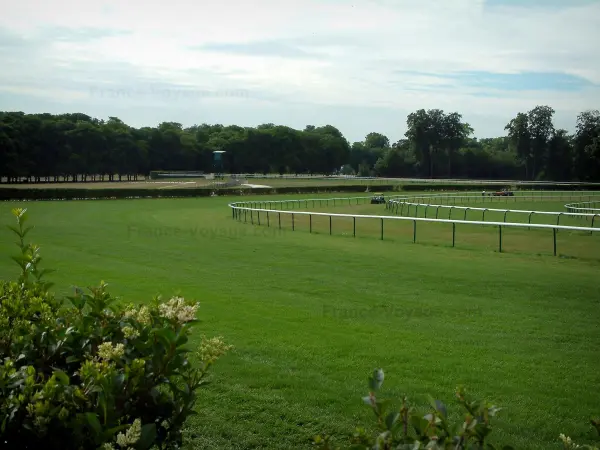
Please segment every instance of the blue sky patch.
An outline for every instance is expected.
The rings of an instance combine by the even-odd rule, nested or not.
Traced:
[[[548,8],[569,8],[591,4],[600,3],[600,0],[486,0],[484,6],[489,8],[500,7],[532,7],[541,8],[539,7]]]
[[[426,76],[430,76],[454,81],[454,86],[509,91],[529,91],[533,90],[556,91],[562,91],[571,92],[580,91],[584,88],[598,86],[593,83],[583,78],[576,76],[563,73],[525,72],[513,74],[506,74],[480,71],[462,72],[447,74],[440,74],[421,72],[407,71],[403,71],[399,73]]]

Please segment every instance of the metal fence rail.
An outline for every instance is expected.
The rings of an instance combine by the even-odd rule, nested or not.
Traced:
[[[528,224],[531,224],[532,215],[549,215],[556,216],[556,225],[560,225],[560,218],[564,217],[591,218],[591,227],[593,228],[596,217],[600,216],[600,209],[584,208],[576,208],[569,205],[565,205],[566,210],[580,210],[581,212],[548,211],[486,208],[463,206],[426,203],[414,203],[415,199],[425,199],[429,198],[433,199],[446,198],[458,199],[460,200],[477,198],[473,196],[462,196],[442,197],[438,196],[422,197],[415,197],[393,198],[386,203],[386,209],[390,210],[396,213],[404,214],[404,208],[407,207],[406,215],[410,214],[411,207],[414,207],[414,215],[417,216],[419,211],[419,207],[424,208],[424,214],[426,218],[429,208],[435,209],[436,214],[434,218],[438,219],[440,207],[449,209],[448,218],[450,219],[451,215],[454,210],[460,210],[464,211],[464,220],[466,220],[468,211],[482,211],[482,221],[485,221],[485,215],[487,211],[504,213],[504,218],[503,222],[506,222],[507,213],[528,214]],[[540,196],[533,199],[546,199],[544,198],[556,199],[556,196]],[[596,204],[600,202],[583,202],[572,205],[591,204]],[[523,199],[523,196],[506,197],[507,198]],[[599,211],[599,213],[585,213],[582,211]],[[583,197],[592,197],[587,194]]]
[[[332,213],[328,212],[298,211],[293,208],[308,207],[315,202],[325,202],[328,206],[330,201],[334,204],[345,205],[357,204],[362,200],[370,199],[372,197],[347,197],[343,198],[284,200],[262,201],[236,202],[228,204],[232,211],[232,218],[235,220],[254,223],[254,214],[256,214],[256,224],[261,225],[260,214],[266,215],[266,226],[271,227],[270,215],[276,214],[278,226],[281,229],[281,215],[291,215],[292,231],[295,231],[295,216],[309,216],[309,232],[312,232],[312,220],[313,216],[329,218],[329,233],[332,234],[332,217],[353,218],[353,237],[356,237],[356,219],[377,219],[380,223],[380,239],[384,240],[384,221],[409,221],[413,223],[413,243],[417,238],[417,223],[426,222],[452,225],[452,246],[455,247],[456,225],[460,224],[469,225],[479,225],[491,227],[498,227],[498,251],[502,253],[502,232],[504,228],[552,230],[553,254],[557,256],[557,231],[562,230],[576,231],[593,233],[600,232],[600,228],[562,225],[521,223],[515,222],[481,221],[419,217],[390,216]],[[284,205],[290,209],[273,209],[272,204]],[[538,211],[526,211],[530,213],[541,213]],[[439,207],[444,205],[433,205]]]

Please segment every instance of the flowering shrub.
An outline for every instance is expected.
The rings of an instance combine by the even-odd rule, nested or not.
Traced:
[[[194,352],[185,347],[194,324],[198,305],[176,296],[163,304],[158,297],[149,305],[124,307],[116,304],[104,282],[87,292],[77,289],[74,296],[61,301],[48,292],[50,284],[44,282],[43,277],[48,271],[39,270],[40,255],[38,246],[25,244],[24,239],[31,227],[25,228],[26,210],[16,209],[17,227],[10,227],[19,237],[20,255],[13,258],[22,269],[18,281],[0,283],[0,447],[31,449],[119,449],[180,448],[183,441],[181,430],[187,418],[192,415],[198,389],[204,384],[207,371],[214,362],[231,348],[219,338],[203,338],[199,349]]]
[[[353,435],[350,449],[357,450],[480,450],[515,450],[512,446],[499,447],[489,442],[489,436],[493,429],[491,420],[501,409],[487,402],[470,399],[463,387],[456,390],[456,400],[465,412],[463,420],[457,423],[450,423],[446,407],[440,400],[429,399],[429,406],[426,411],[411,406],[405,395],[401,401],[400,410],[390,408],[390,400],[379,398],[376,394],[380,389],[384,380],[384,371],[377,368],[369,379],[370,393],[362,399],[373,411],[377,421],[377,432],[373,435],[359,427]],[[341,449],[333,444],[330,436],[316,436],[313,440],[313,445],[320,450]],[[565,450],[577,449],[584,450],[600,450],[596,447],[574,444],[570,438],[561,433],[559,438],[563,443]],[[600,419],[592,419],[592,425],[600,432]]]

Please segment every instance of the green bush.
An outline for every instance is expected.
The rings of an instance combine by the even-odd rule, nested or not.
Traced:
[[[15,209],[18,227],[10,227],[18,235],[21,254],[14,258],[22,269],[18,281],[0,283],[0,446],[27,449],[174,449],[182,446],[182,428],[187,418],[193,414],[198,389],[206,382],[206,374],[212,364],[230,348],[219,338],[203,339],[199,349],[193,353],[186,347],[198,305],[177,297],[162,303],[158,297],[148,306],[119,306],[107,291],[105,282],[87,292],[77,289],[75,295],[63,301],[54,298],[43,278],[47,271],[39,270],[40,257],[39,248],[25,243],[25,237],[32,227],[25,227],[27,210]]]
[[[362,399],[372,410],[376,419],[375,429],[371,434],[364,428],[357,428],[351,439],[348,449],[356,450],[515,450],[511,445],[499,446],[490,443],[489,437],[493,429],[492,420],[501,409],[490,403],[470,398],[463,386],[456,389],[456,401],[464,412],[463,419],[453,423],[449,416],[446,405],[440,401],[429,397],[429,405],[421,409],[410,404],[406,396],[401,399],[399,408],[393,408],[389,399],[379,397],[379,392],[384,380],[384,371],[377,368],[369,379],[369,394]],[[331,437],[318,435],[313,440],[313,445],[320,450],[341,449],[333,444]],[[596,447],[575,444],[568,436],[560,434],[559,438],[563,443],[564,449],[600,450]],[[600,419],[592,419],[591,424],[600,432]]]

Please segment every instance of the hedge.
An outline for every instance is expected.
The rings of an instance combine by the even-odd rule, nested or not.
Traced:
[[[7,201],[36,200],[63,200],[161,198],[207,197],[213,194],[231,196],[244,195],[310,194],[344,192],[357,192],[366,193],[366,185],[341,185],[337,186],[291,186],[272,188],[245,188],[235,187],[223,189],[217,189],[210,187],[188,188],[175,188],[166,190],[154,188],[112,188],[90,189],[66,188],[0,188],[0,200]],[[403,185],[378,185],[369,187],[370,192],[410,191],[414,192],[437,191],[497,191],[504,188],[522,190],[582,190],[582,185],[516,184],[509,183],[505,185],[495,184],[447,184],[415,183]],[[600,190],[600,185],[587,185],[587,190]]]

